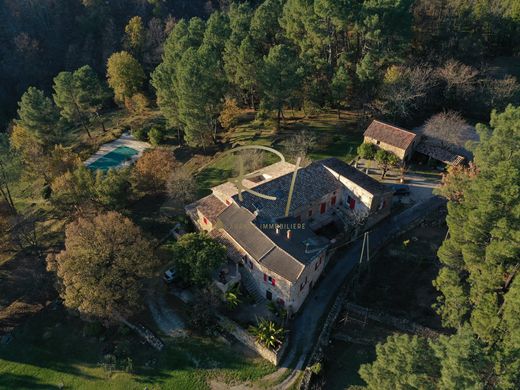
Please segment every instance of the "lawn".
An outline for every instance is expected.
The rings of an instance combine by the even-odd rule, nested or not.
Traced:
[[[46,310],[33,318],[16,331],[14,340],[8,345],[0,345],[0,389],[51,389],[56,388],[91,389],[163,389],[209,389],[208,380],[213,379],[226,383],[256,380],[274,371],[274,367],[263,360],[244,356],[240,351],[223,343],[201,338],[192,338],[179,341],[168,341],[166,349],[159,353],[124,329],[117,331],[97,332],[80,320],[69,316],[59,307],[54,310]],[[118,359],[125,365],[129,356],[132,360],[133,373],[124,372],[121,368],[110,372],[100,364],[106,354],[121,355]]]
[[[245,113],[237,126],[226,133],[222,134],[222,141],[233,147],[244,145],[260,145],[273,147],[283,153],[285,141],[293,135],[300,131],[307,131],[314,134],[316,141],[309,153],[310,159],[317,160],[329,157],[336,157],[345,161],[350,162],[356,155],[357,146],[362,143],[362,135],[365,128],[362,116],[358,113],[344,112],[339,120],[335,111],[325,111],[314,117],[305,117],[302,112],[297,111],[287,113],[286,121],[282,124],[282,128],[277,133],[272,121],[260,122],[255,120],[252,112]],[[200,191],[199,196],[207,195],[210,188],[222,183],[234,175],[235,159],[230,155],[221,156],[217,154],[211,161],[198,171],[196,176]],[[267,153],[266,165],[277,161],[276,156]]]

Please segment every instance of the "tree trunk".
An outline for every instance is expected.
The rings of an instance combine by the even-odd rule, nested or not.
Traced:
[[[0,192],[1,191],[3,196],[10,207],[16,214],[16,210],[17,211],[13,200],[11,194],[11,193],[8,182],[7,175],[5,171],[5,168],[1,160],[0,163],[0,172],[2,176],[3,185],[5,189],[0,188]]]
[[[89,138],[90,139],[92,139],[92,136],[88,128],[88,127],[83,119],[82,120],[82,124],[85,130],[86,131]]]
[[[250,93],[251,107],[254,112],[255,108],[254,94],[252,86],[250,89]]]

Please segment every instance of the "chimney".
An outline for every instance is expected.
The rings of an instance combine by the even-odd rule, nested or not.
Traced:
[[[287,239],[291,239],[292,237],[292,230],[288,229],[287,232]]]

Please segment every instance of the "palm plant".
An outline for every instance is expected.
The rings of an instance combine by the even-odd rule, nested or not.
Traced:
[[[277,325],[273,322],[266,319],[261,319],[256,326],[251,326],[249,330],[255,336],[257,341],[261,344],[272,350],[274,350],[282,344],[286,331],[281,327]]]
[[[239,297],[239,293],[236,291],[231,290],[225,293],[225,299],[228,306],[230,309],[234,309],[240,305],[241,301]]]

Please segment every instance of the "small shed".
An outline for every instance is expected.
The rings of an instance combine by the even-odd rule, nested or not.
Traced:
[[[398,156],[401,160],[405,161],[409,160],[418,141],[418,135],[405,129],[374,119],[364,133],[364,142],[369,143],[373,143],[382,149],[393,153]]]

